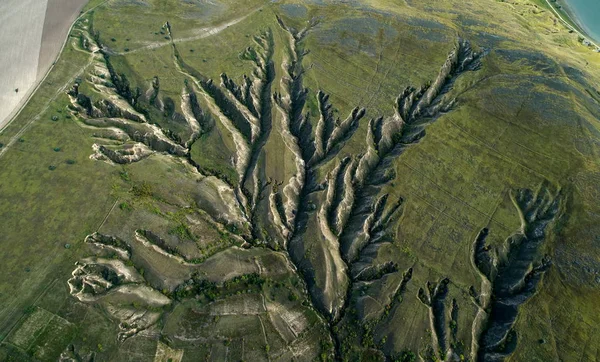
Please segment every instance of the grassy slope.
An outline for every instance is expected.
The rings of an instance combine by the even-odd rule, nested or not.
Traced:
[[[469,243],[478,228],[489,225],[493,236],[499,239],[506,237],[517,226],[504,190],[509,186],[534,185],[543,177],[561,185],[569,185],[568,178],[575,174],[596,174],[598,165],[592,153],[583,154],[574,147],[578,142],[590,139],[590,134],[581,125],[597,130],[598,124],[593,115],[580,112],[587,120],[578,120],[576,114],[554,116],[553,107],[571,107],[578,98],[571,92],[562,93],[563,103],[556,103],[557,99],[540,97],[544,93],[557,94],[556,90],[535,88],[518,93],[517,89],[528,84],[521,76],[504,83],[488,82],[463,95],[463,107],[430,128],[428,138],[400,162],[398,175],[411,175],[397,182],[400,194],[412,193],[401,227],[411,252],[417,254],[423,266],[433,269],[438,276],[450,276],[465,287],[473,283],[468,261]],[[548,275],[542,295],[527,305],[517,327],[525,332],[513,360],[530,360],[533,355],[545,361],[544,356],[558,356],[566,360],[574,358],[594,359],[596,348],[575,348],[579,339],[589,340],[594,346],[592,327],[585,327],[577,336],[550,325],[566,323],[571,317],[570,312],[574,307],[583,313],[583,325],[588,326],[596,311],[588,293],[598,294],[588,285],[569,286],[559,275],[561,264]],[[557,246],[596,252],[589,235],[584,236],[578,223],[591,225],[590,215],[597,207],[593,202],[595,192],[578,188],[571,197],[571,222],[555,244],[550,244],[548,254]],[[574,43],[574,37],[566,37],[563,30],[556,34],[531,34],[534,40],[531,45],[544,44],[549,40],[572,44],[568,49],[550,48],[562,64],[578,56],[597,64],[598,60]],[[490,76],[499,73],[541,74],[522,65],[511,66],[492,55],[488,60],[487,70]],[[542,14],[527,13],[527,5],[517,5],[516,9],[522,11],[528,28],[541,29],[549,27],[549,20]],[[567,74],[559,71],[549,77],[558,80],[567,80]],[[545,324],[543,331],[526,327],[533,322]],[[413,328],[407,328],[412,332],[398,342],[401,346],[413,338]],[[517,114],[518,106],[524,97],[529,97],[522,113]],[[508,16],[515,34],[524,30]],[[509,88],[501,97],[493,93],[501,87]],[[579,297],[571,288],[583,288],[587,292]],[[566,303],[559,306],[551,302],[556,298]],[[589,101],[592,107],[597,107],[594,101]],[[545,339],[546,343],[538,343],[538,339]],[[547,335],[553,336],[549,344]]]
[[[398,177],[389,191],[408,199],[395,247],[381,253],[395,255],[402,268],[415,264],[415,278],[411,281],[405,302],[387,328],[403,327],[388,343],[389,347],[418,349],[426,327],[426,312],[416,300],[416,290],[427,281],[448,275],[462,291],[477,282],[468,262],[470,244],[480,227],[491,226],[491,240],[501,241],[518,226],[506,193],[510,187],[535,187],[543,178],[572,190],[569,223],[559,236],[548,245],[547,253],[554,256],[555,266],[546,277],[540,294],[524,306],[517,326],[521,340],[513,360],[594,359],[597,353],[597,288],[567,276],[567,264],[588,254],[597,257],[599,251],[593,246],[597,212],[598,148],[597,144],[598,120],[585,109],[599,106],[594,101],[584,100],[586,87],[570,81],[561,66],[565,64],[583,69],[593,85],[593,69],[600,67],[597,55],[577,44],[577,38],[553,22],[548,9],[541,12],[525,1],[499,2],[408,2],[409,6],[393,1],[370,1],[375,11],[364,12],[347,8],[310,6],[307,14],[323,16],[322,25],[308,41],[306,86],[327,91],[342,117],[355,105],[369,106],[368,117],[390,113],[393,97],[408,84],[418,85],[432,78],[452,44],[426,39],[451,38],[457,33],[479,44],[502,48],[546,52],[555,71],[546,73],[525,61],[511,61],[492,51],[481,73],[460,80],[460,108],[428,129],[428,137],[396,163]],[[63,284],[71,265],[80,255],[79,245],[86,234],[96,230],[120,193],[118,169],[88,159],[93,141],[89,134],[57,112],[65,107],[66,98],[62,93],[9,151],[0,158],[0,207],[1,253],[4,275],[0,282],[0,333],[4,334],[48,285],[52,286],[39,303],[47,303],[56,295],[59,312],[73,307],[61,288],[49,283],[57,278]],[[96,24],[104,39],[116,38],[115,47],[135,49],[162,37],[155,34],[166,19],[172,23],[176,36],[194,36],[193,28],[204,27],[249,13],[240,7],[201,23],[177,18],[178,8],[166,7],[140,15],[135,7],[98,8]],[[270,26],[280,36],[271,16],[279,6],[270,4],[216,36],[190,42],[186,61],[215,79],[222,70],[237,78],[249,69],[236,57],[259,27]],[[0,135],[0,143],[7,144],[12,135],[37,115],[72,74],[73,67],[85,65],[86,58],[67,47],[53,73],[16,121]],[[140,84],[158,74],[165,93],[177,100],[184,78],[173,69],[169,46],[125,55],[126,63],[138,72]],[[376,18],[373,32],[353,29],[336,32],[336,20]],[[583,95],[540,86],[537,78],[528,80],[526,76],[541,76],[574,85]],[[422,16],[428,8],[429,17],[445,26],[437,30],[403,23],[409,16]],[[281,140],[274,133],[266,154],[285,159]],[[103,318],[92,310],[86,313],[85,329]],[[347,147],[356,150],[362,149],[362,129]],[[89,345],[114,343],[89,333]],[[290,176],[287,169],[271,169],[274,177],[282,180]],[[493,77],[468,90],[469,82],[483,75]],[[383,37],[376,36],[381,23],[395,29]],[[505,38],[502,42],[479,37],[483,31]],[[574,108],[576,113],[558,114],[559,107]],[[467,306],[468,298],[456,290],[458,300]],[[573,311],[577,311],[579,320],[571,324]],[[54,113],[60,116],[58,123],[49,120]],[[65,159],[76,159],[76,165],[66,165]],[[106,321],[96,324],[110,330]],[[72,249],[64,249],[65,242],[73,245]],[[501,74],[519,74],[512,79]],[[397,18],[385,12],[403,14]],[[467,339],[469,331],[460,331]],[[291,18],[299,23],[305,18]]]
[[[87,233],[96,229],[112,205],[111,187],[112,181],[111,168],[104,164],[93,163],[86,157],[93,140],[71,119],[65,118],[66,95],[56,88],[70,83],[73,68],[85,65],[87,59],[69,48],[63,54],[55,70],[46,80],[34,98],[15,121],[0,136],[1,142],[7,145],[18,129],[28,124],[28,129],[0,160],[3,172],[0,182],[2,213],[1,221],[2,239],[2,254],[6,256],[3,263],[7,278],[3,278],[0,286],[2,322],[1,326],[3,333],[19,316],[24,307],[37,297],[45,285],[61,274],[55,273],[66,260],[69,265],[78,248],[66,250],[63,245],[70,243],[76,246]],[[60,117],[56,123],[50,119],[53,115]],[[65,162],[69,159],[77,162],[71,166]],[[57,166],[54,171],[49,170],[49,166]]]

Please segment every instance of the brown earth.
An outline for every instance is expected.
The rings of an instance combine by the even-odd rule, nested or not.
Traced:
[[[6,36],[0,44],[7,50],[0,62],[0,69],[9,70],[0,75],[0,108],[0,130],[13,119],[35,91],[37,86],[44,77],[58,56],[71,26],[88,0],[48,0],[43,2],[39,1],[32,1],[28,3],[11,0],[11,2],[0,4],[2,25],[0,28]]]
[[[37,79],[40,80],[46,73],[58,55],[61,49],[70,27],[78,16],[88,0],[48,0],[43,29],[37,72]]]

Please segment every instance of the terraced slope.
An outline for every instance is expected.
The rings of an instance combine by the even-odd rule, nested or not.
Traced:
[[[596,334],[598,283],[597,219],[598,129],[600,94],[594,86],[600,61],[554,22],[550,11],[527,2],[317,2],[249,2],[243,8],[232,1],[118,1],[101,4],[75,24],[67,47],[56,68],[23,113],[0,137],[0,193],[3,262],[8,273],[0,279],[0,357],[27,360],[252,360],[390,360],[409,361],[596,360],[600,343]]]

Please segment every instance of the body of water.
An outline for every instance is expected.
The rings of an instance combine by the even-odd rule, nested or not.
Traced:
[[[583,28],[596,42],[600,42],[600,0],[565,0],[577,19],[575,19]]]

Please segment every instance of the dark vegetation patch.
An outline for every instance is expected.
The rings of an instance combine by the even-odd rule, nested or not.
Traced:
[[[589,256],[588,252],[583,253],[570,250],[564,247],[561,247],[555,251],[556,266],[560,273],[562,278],[572,286],[577,286],[583,288],[600,289],[600,263],[594,258]],[[591,232],[597,234],[600,230],[596,230]]]
[[[539,52],[521,50],[495,49],[493,52],[508,62],[513,63],[517,63],[522,66],[531,67],[534,71],[538,71],[550,75],[557,75],[560,71],[558,64],[553,60],[547,56]]]
[[[227,12],[228,6],[221,1],[209,0],[180,0],[180,3],[184,6],[181,12],[181,16],[186,19],[192,19],[202,21],[211,21]]]
[[[319,42],[329,45],[340,44],[347,49],[352,51],[365,52],[374,57],[378,51],[377,44],[372,41],[373,37],[379,39],[379,42],[387,44],[397,37],[398,31],[393,27],[380,19],[369,17],[350,18],[327,25],[327,29],[319,28],[315,30],[314,35]]]
[[[572,67],[568,65],[562,65],[562,68],[566,75],[571,79],[572,79],[581,84],[587,84],[587,78],[583,72],[579,69]]]
[[[279,6],[286,16],[287,16],[295,18],[305,18],[307,15],[308,11],[306,7],[300,4],[283,4]]]

